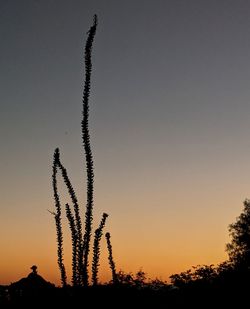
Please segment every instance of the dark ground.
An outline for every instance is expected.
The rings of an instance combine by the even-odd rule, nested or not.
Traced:
[[[180,289],[167,286],[160,290],[154,290],[150,288],[139,289],[134,287],[124,286],[101,285],[96,287],[80,288],[74,288],[70,287],[64,288],[32,288],[21,290],[16,290],[12,291],[6,287],[1,287],[0,302],[0,308],[47,308],[75,308],[76,306],[83,308],[169,308],[248,308],[250,292],[250,286],[236,288],[236,285],[230,288],[230,286],[224,287],[207,286],[205,287],[187,287]]]

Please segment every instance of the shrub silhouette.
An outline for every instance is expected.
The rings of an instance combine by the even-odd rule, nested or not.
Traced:
[[[212,264],[210,265],[200,265],[194,266],[190,269],[186,271],[179,274],[174,274],[170,276],[171,282],[173,285],[180,288],[186,285],[194,283],[201,283],[208,282],[212,283],[215,278],[217,275],[217,271],[216,267]]]

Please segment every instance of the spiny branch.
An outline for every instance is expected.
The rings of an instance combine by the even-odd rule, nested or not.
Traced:
[[[78,232],[76,227],[76,223],[74,217],[68,204],[65,205],[66,209],[66,215],[69,222],[70,230],[71,230],[72,248],[72,282],[73,286],[75,286],[79,285],[79,278],[77,273],[78,259],[77,260],[78,252]]]
[[[95,231],[95,235],[93,248],[93,252],[92,271],[92,281],[93,285],[97,285],[98,283],[98,272],[100,253],[100,243],[103,232],[103,229],[105,225],[106,219],[108,216],[109,215],[105,213],[104,212],[100,223],[98,228]]]
[[[83,279],[84,285],[88,285],[88,261],[90,242],[92,225],[93,215],[92,216],[93,208],[93,192],[94,176],[93,159],[90,142],[90,138],[88,121],[89,117],[89,99],[91,79],[92,63],[91,61],[92,47],[93,42],[96,31],[97,23],[97,17],[98,16],[94,15],[93,24],[88,32],[88,36],[85,48],[85,78],[83,96],[83,109],[82,116],[83,116],[81,124],[82,130],[82,136],[85,155],[86,162],[87,178],[87,200],[85,216],[85,222],[84,245],[84,256],[83,275]]]
[[[57,163],[57,165],[61,171],[64,182],[66,185],[73,204],[75,216],[75,222],[77,234],[76,233],[77,241],[77,252],[78,252],[77,256],[78,260],[77,262],[78,268],[77,272],[78,280],[80,283],[82,280],[83,260],[83,243],[82,230],[82,226],[81,219],[79,211],[79,204],[74,190],[70,180],[68,176],[66,168],[63,166],[60,160],[60,155],[58,147],[56,150],[58,154]]]
[[[114,259],[113,258],[112,247],[110,239],[110,233],[107,232],[105,235],[106,238],[108,251],[109,255],[108,257],[111,270],[112,274],[112,280],[115,285],[118,282],[117,277],[115,265]]]
[[[58,265],[60,270],[61,276],[61,281],[63,286],[67,286],[67,279],[66,272],[63,260],[63,237],[61,219],[61,207],[60,200],[57,187],[57,181],[56,177],[57,173],[57,165],[59,157],[59,151],[57,148],[54,153],[53,166],[52,181],[54,196],[56,212],[54,215],[56,227],[57,239],[58,249],[57,247],[58,259]]]

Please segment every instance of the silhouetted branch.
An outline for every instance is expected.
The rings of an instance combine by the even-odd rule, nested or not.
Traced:
[[[77,272],[77,266],[78,258],[77,260],[78,250],[78,232],[76,226],[75,220],[70,208],[71,207],[67,204],[65,205],[66,209],[66,215],[69,222],[71,232],[72,246],[72,282],[73,286],[75,286],[79,285],[79,278]]]
[[[61,208],[59,196],[57,186],[57,181],[56,177],[57,173],[57,166],[59,158],[59,149],[57,148],[54,153],[53,167],[52,182],[53,187],[55,204],[56,212],[54,215],[56,227],[57,238],[58,250],[57,248],[58,260],[58,264],[61,274],[61,281],[63,286],[67,286],[67,279],[66,272],[63,260],[63,237],[61,221]]]
[[[89,99],[91,79],[92,64],[91,60],[92,46],[94,38],[96,32],[97,22],[97,17],[98,16],[94,15],[93,25],[91,27],[88,33],[87,41],[85,47],[85,78],[83,96],[83,110],[82,114],[83,116],[81,124],[82,130],[82,134],[83,144],[85,153],[87,176],[87,200],[85,216],[85,222],[84,245],[84,258],[83,279],[84,285],[88,285],[88,262],[89,250],[91,234],[93,215],[92,216],[93,208],[93,190],[94,178],[93,159],[90,142],[90,137],[88,124],[89,112]]]
[[[77,271],[77,275],[79,283],[81,284],[82,280],[83,260],[83,243],[82,230],[82,226],[81,219],[79,211],[79,206],[77,198],[74,190],[70,180],[68,176],[66,168],[63,166],[60,160],[60,154],[58,150],[58,157],[57,164],[61,171],[64,182],[66,185],[70,196],[74,207],[75,217],[76,232],[77,242],[77,263],[78,267]]]
[[[92,271],[92,281],[93,285],[97,285],[98,283],[98,269],[99,265],[100,249],[100,241],[103,233],[103,229],[105,225],[106,219],[108,216],[109,215],[105,213],[104,212],[99,226],[97,230],[96,228],[95,235],[93,248],[93,252]]]
[[[109,255],[108,257],[111,270],[112,274],[112,280],[114,284],[116,284],[118,280],[117,281],[117,277],[115,265],[113,257],[111,241],[110,240],[110,233],[107,232],[105,235],[106,238],[108,251]]]

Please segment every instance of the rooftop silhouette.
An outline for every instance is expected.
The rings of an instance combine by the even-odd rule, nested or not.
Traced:
[[[31,266],[32,272],[28,274],[28,276],[19,280],[19,281],[12,283],[11,284],[9,287],[12,291],[33,289],[48,288],[55,287],[54,284],[51,283],[45,280],[42,276],[38,274],[36,265]]]

